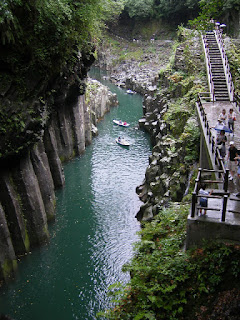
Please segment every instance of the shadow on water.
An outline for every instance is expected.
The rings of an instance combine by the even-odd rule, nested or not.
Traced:
[[[138,95],[128,95],[125,90],[119,88],[103,80],[113,92],[117,93],[120,104],[112,109],[98,125],[99,134],[87,148],[85,154],[64,165],[64,170],[66,178],[66,187],[57,191],[56,222],[50,226],[51,241],[49,245],[36,249],[32,253],[20,261],[18,273],[15,281],[1,291],[0,304],[0,313],[6,313],[16,320],[92,319],[96,319],[96,313],[112,305],[107,294],[109,285],[119,281],[126,283],[129,279],[129,275],[121,271],[122,265],[132,257],[132,244],[138,240],[137,232],[140,227],[135,215],[141,204],[135,191],[136,187],[142,183],[148,163],[148,157],[151,152],[150,141],[144,132],[134,129],[138,124],[138,119],[142,117],[142,98]],[[115,140],[120,134],[132,143],[128,150],[116,144]],[[130,123],[130,128],[122,128],[112,123],[115,118],[126,120]]]

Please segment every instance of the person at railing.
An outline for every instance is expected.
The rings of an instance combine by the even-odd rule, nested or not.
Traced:
[[[219,116],[219,119],[222,120],[223,124],[226,125],[227,116],[226,111],[226,109],[222,109],[222,111]]]
[[[231,108],[229,109],[228,118],[228,125],[229,129],[231,129],[234,133],[234,121],[236,121],[236,114],[233,110],[233,108]]]
[[[221,130],[219,135],[218,135],[216,140],[217,146],[219,149],[221,157],[224,158],[226,154],[226,150],[225,143],[227,142],[227,138],[225,134],[225,130]]]
[[[239,154],[236,158],[235,156],[235,160],[237,160],[237,179],[236,184],[238,193],[235,194],[235,196],[240,197],[240,158]]]
[[[208,205],[208,201],[207,197],[204,197],[204,196],[209,195],[211,195],[213,191],[212,189],[210,192],[205,190],[206,188],[206,184],[202,184],[199,190],[198,194],[201,195],[203,195],[200,198],[199,202],[200,206],[201,207],[206,208]],[[206,215],[206,209],[203,209],[203,215]],[[202,209],[200,208],[199,212],[201,216],[202,212]]]
[[[230,172],[229,175],[229,180],[233,180],[237,167],[237,162],[236,157],[238,157],[238,151],[236,147],[235,146],[234,141],[230,141],[230,146],[228,150],[228,155],[227,157],[228,163],[227,167],[228,166]]]

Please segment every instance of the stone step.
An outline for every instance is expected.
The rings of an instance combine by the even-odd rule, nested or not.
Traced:
[[[222,70],[215,68],[211,67],[212,71],[212,73],[214,73],[216,75],[220,76],[225,77],[225,75],[224,70]]]
[[[225,98],[229,98],[228,94],[226,93],[222,93],[214,90],[214,92],[215,96]]]
[[[217,86],[219,88],[227,89],[227,87],[226,82],[222,83],[223,82],[219,83],[218,81],[213,81],[215,86]]]
[[[225,83],[226,85],[226,80],[224,76],[220,77],[218,77],[214,76],[212,79],[217,82],[220,83]]]
[[[226,93],[222,93],[214,90],[214,92],[215,96],[227,98],[225,97],[228,97],[228,94]]]
[[[224,90],[217,88],[214,86],[214,91],[215,95],[228,96],[228,90],[226,89]]]
[[[212,77],[213,82],[217,84],[218,85],[222,85],[227,87],[226,81],[224,79],[221,81],[217,80],[213,78]]]
[[[212,58],[211,56],[210,58],[210,63],[213,64],[217,65],[222,66],[222,60],[218,59],[217,60]]]
[[[212,61],[211,66],[219,69],[223,69],[223,65],[218,63],[213,62]]]

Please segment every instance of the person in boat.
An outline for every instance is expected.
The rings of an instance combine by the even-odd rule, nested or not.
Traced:
[[[122,122],[123,121],[119,120],[119,124],[122,124]]]
[[[118,137],[118,142],[121,142],[121,137]]]
[[[127,125],[127,123],[128,122],[124,121],[124,125]]]

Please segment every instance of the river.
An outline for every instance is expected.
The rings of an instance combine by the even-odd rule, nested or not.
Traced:
[[[142,183],[148,163],[148,158],[151,152],[150,140],[146,133],[137,129],[138,119],[142,117],[142,98],[138,95],[128,95],[125,90],[117,87],[107,81],[101,80],[113,92],[117,93],[120,104],[112,109],[98,125],[99,134],[87,148],[85,153],[64,165],[64,171],[66,179],[66,186],[62,189],[57,191],[56,221],[49,226],[51,237],[49,244],[33,250],[33,252],[20,260],[16,279],[0,291],[0,313],[7,314],[16,320],[70,320],[74,319],[87,320],[96,319],[96,313],[111,306],[110,299],[107,295],[109,285],[119,281],[126,283],[129,279],[129,274],[121,272],[122,265],[131,259],[133,252],[133,243],[139,239],[136,233],[141,227],[135,216],[141,204],[135,191],[136,187]],[[115,140],[119,135],[123,136],[131,142],[131,146],[127,149],[116,144]],[[122,119],[130,123],[130,128],[123,128],[113,124],[113,119]],[[99,70],[91,71],[91,78],[101,79]]]

